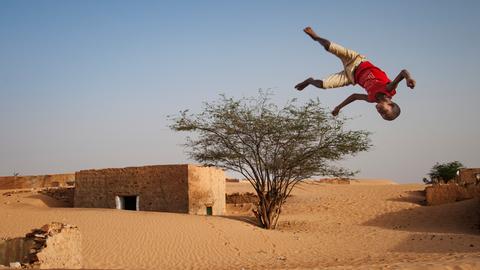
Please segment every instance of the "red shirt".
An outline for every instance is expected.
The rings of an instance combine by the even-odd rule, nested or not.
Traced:
[[[391,82],[387,75],[380,69],[369,62],[365,61],[360,64],[357,68],[355,72],[355,81],[367,91],[368,95],[368,102],[377,102],[377,96],[380,92],[390,98],[396,94],[396,90],[388,91],[387,88],[387,84]]]

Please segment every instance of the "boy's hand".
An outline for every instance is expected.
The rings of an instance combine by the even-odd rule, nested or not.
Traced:
[[[408,78],[406,81],[407,86],[412,89],[414,89],[415,85],[416,85],[416,81],[414,79]]]
[[[340,108],[339,107],[335,107],[335,109],[331,112],[333,116],[337,116],[339,114]]]

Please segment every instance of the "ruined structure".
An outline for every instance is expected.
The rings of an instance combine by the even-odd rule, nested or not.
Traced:
[[[113,208],[129,210],[174,212],[204,215],[223,215],[225,210],[225,175],[222,170],[212,167],[204,167],[188,164],[182,165],[162,165],[138,167],[116,168],[93,170],[83,170],[75,173],[75,184],[74,207]]]
[[[437,205],[470,199],[480,197],[480,168],[463,168],[458,171],[457,175],[451,183],[445,184],[434,184],[425,188],[427,205]]]
[[[67,174],[58,174],[46,175],[24,176],[0,176],[0,189],[18,189],[37,188],[56,187],[60,187],[73,186],[75,181],[75,174],[71,173]]]
[[[480,197],[480,185],[473,185],[467,186],[459,185],[455,183],[450,183],[448,184],[438,184],[426,187],[425,189],[425,193],[427,205],[437,205],[470,199],[477,197]]]
[[[81,235],[77,226],[55,222],[43,226],[39,229],[34,229],[23,238],[17,238],[0,241],[0,270],[2,265],[9,266],[12,268],[57,269],[81,269],[83,264],[81,241]]]
[[[480,184],[480,168],[462,168],[461,170],[460,168],[455,179],[455,182],[462,185]]]

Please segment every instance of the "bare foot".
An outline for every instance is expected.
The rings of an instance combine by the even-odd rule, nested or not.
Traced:
[[[311,27],[307,27],[302,30],[308,35],[314,40],[315,40],[319,37],[314,31]]]
[[[299,91],[301,91],[307,87],[314,79],[310,77],[310,78],[307,79],[300,83],[295,86],[295,88]]]

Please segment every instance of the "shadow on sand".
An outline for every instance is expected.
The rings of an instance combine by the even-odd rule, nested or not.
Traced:
[[[411,234],[401,242],[394,247],[391,251],[398,252],[428,253],[457,253],[480,252],[480,235],[446,233],[448,234],[422,233],[414,233]]]
[[[468,252],[480,252],[480,203],[479,199],[474,199],[453,203],[435,206],[425,206],[424,194],[423,191],[409,191],[406,196],[398,198],[390,199],[390,201],[409,202],[417,205],[407,209],[395,212],[386,213],[364,223],[363,225],[372,226],[386,229],[410,232],[413,232],[390,251],[400,252],[435,253]],[[420,207],[418,205],[424,205]]]
[[[220,216],[220,217],[232,220],[240,221],[256,227],[258,227],[258,222],[256,218],[252,216],[246,216],[234,215],[230,216],[222,215],[224,216]]]
[[[415,232],[444,233],[465,234],[479,235],[479,213],[480,203],[478,199],[472,199],[454,203],[435,206],[425,206],[419,207],[417,206],[399,211],[386,213],[364,223],[363,225],[372,226],[389,229],[396,230]],[[406,200],[412,200],[407,198]]]
[[[424,190],[415,190],[413,191],[406,191],[404,192],[408,195],[395,198],[388,199],[388,201],[402,202],[406,202],[424,206],[426,205],[425,192]]]

